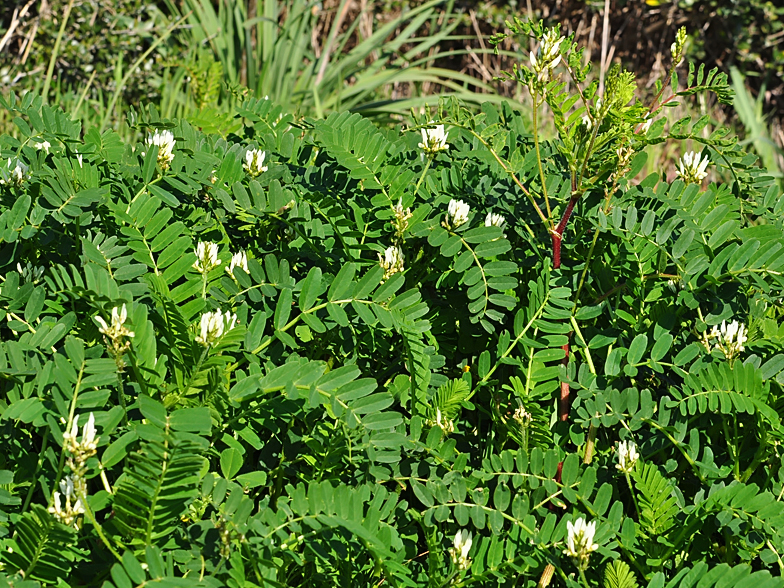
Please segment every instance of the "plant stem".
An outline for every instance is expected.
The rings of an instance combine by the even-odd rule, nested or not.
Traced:
[[[585,464],[591,464],[592,459],[597,431],[597,429],[592,422],[589,426],[588,438],[586,444],[583,462]]]
[[[424,180],[426,174],[431,164],[432,160],[429,156],[427,159],[421,175],[415,187],[414,194],[417,193],[423,180]]]
[[[629,474],[625,472],[626,479],[635,508],[638,518],[638,522],[640,519],[641,513],[636,496],[630,478]]]
[[[50,431],[47,427],[45,431],[40,452],[35,471],[32,477],[32,481],[29,488],[24,504],[22,508],[22,513],[26,512],[30,504],[36,485],[36,479],[42,467],[44,455],[48,446]]]
[[[582,583],[585,588],[590,588],[590,585],[589,585],[585,576],[584,570],[581,567],[577,569],[579,569],[579,573],[581,580]]]
[[[533,98],[533,119],[532,123],[533,129],[533,135],[534,143],[540,178],[542,185],[542,191],[546,208],[548,221],[552,229],[553,224],[552,221],[552,214],[549,201],[541,156],[538,134],[538,123],[537,119],[538,107],[538,93],[534,91]]]

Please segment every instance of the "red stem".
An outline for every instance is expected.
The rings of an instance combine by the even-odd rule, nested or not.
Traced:
[[[568,202],[564,215],[552,234],[553,250],[553,269],[559,269],[561,265],[561,248],[562,236],[570,218],[579,195],[573,195]],[[559,408],[559,416],[561,421],[567,421],[569,416],[570,400],[570,388],[568,382],[562,382],[561,386]],[[568,366],[570,350],[570,345],[568,341],[562,348],[564,352],[564,357],[561,365]]]

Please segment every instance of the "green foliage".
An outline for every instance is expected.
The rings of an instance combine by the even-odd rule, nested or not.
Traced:
[[[85,129],[31,94],[0,101],[19,129],[16,137],[0,137],[0,455],[0,547],[3,581],[13,585],[200,586],[533,586],[551,576],[552,585],[618,588],[779,584],[784,540],[782,441],[784,203],[775,182],[723,130],[703,137],[704,120],[666,121],[666,106],[694,88],[730,97],[723,76],[698,73],[685,90],[672,86],[650,106],[630,101],[634,77],[620,69],[610,72],[602,101],[585,77],[578,48],[537,24],[515,24],[549,48],[550,67],[520,65],[513,75],[533,94],[537,110],[553,109],[554,133],[537,118],[532,129],[511,105],[485,104],[475,113],[451,98],[418,116],[416,127],[380,130],[357,113],[334,113],[324,119],[298,118],[274,100],[248,99],[210,132],[148,106],[131,113],[134,132],[157,142],[128,143],[112,130]],[[689,139],[700,144],[713,178],[637,178],[649,144]]]

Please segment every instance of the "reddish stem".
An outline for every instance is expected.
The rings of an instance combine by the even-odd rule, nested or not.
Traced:
[[[579,195],[573,195],[568,202],[564,215],[552,234],[553,250],[553,269],[559,269],[561,265],[561,248],[562,236],[570,218]],[[561,421],[567,421],[569,416],[570,401],[570,388],[568,382],[562,382],[561,385],[559,409],[559,416]],[[562,348],[564,351],[564,357],[561,365],[568,366],[570,350],[570,345],[568,341]]]

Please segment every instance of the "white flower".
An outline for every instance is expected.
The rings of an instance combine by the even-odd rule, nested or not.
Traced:
[[[560,45],[564,39],[559,34],[555,28],[549,30],[543,35],[541,48],[542,58],[548,61],[554,61],[558,56],[559,58]]]
[[[506,222],[504,216],[499,214],[495,214],[489,211],[485,219],[485,226],[489,227],[490,226],[503,227]]]
[[[233,255],[230,261],[230,265],[226,267],[226,271],[234,278],[234,274],[233,273],[234,269],[238,267],[244,270],[245,273],[249,273],[248,267],[247,256],[246,251],[239,251]]]
[[[537,75],[537,79],[541,82],[545,82],[549,80],[550,71],[558,65],[561,61],[560,46],[563,40],[555,29],[550,29],[544,34],[539,50],[539,57],[532,51],[529,55],[532,69]]]
[[[0,185],[8,184],[21,185],[25,179],[28,173],[28,166],[19,161],[13,162],[11,158],[8,158],[6,166],[6,174],[0,173]],[[4,175],[8,175],[8,180],[4,179]]]
[[[573,524],[571,521],[567,522],[567,535],[566,542],[567,548],[563,553],[578,560],[577,565],[584,570],[587,566],[588,560],[590,553],[598,549],[599,546],[593,542],[596,526],[596,522],[587,523],[581,516]]]
[[[583,127],[584,125],[589,131],[592,129],[593,125],[592,119],[587,115],[584,115],[581,120],[582,120]]]
[[[196,337],[196,341],[207,348],[223,336],[227,332],[235,326],[237,321],[236,316],[228,311],[224,314],[219,310],[205,313],[201,317],[200,324],[200,334]]]
[[[461,529],[456,532],[453,542],[453,547],[449,549],[452,561],[456,565],[459,571],[466,570],[470,565],[469,553],[472,545],[472,536],[471,532]]]
[[[24,267],[19,263],[17,263],[17,271],[24,280],[26,282],[30,282],[37,283],[42,276],[45,270],[44,266],[34,266],[28,261]]]
[[[82,433],[82,447],[86,449],[96,449],[98,441],[96,438],[96,434],[94,414],[91,412],[88,418],[88,421],[83,428]]]
[[[396,273],[403,272],[405,259],[402,249],[398,245],[393,245],[386,249],[383,256],[379,252],[378,256],[379,260],[379,264],[384,270],[384,281]]]
[[[117,341],[124,337],[134,337],[134,333],[125,328],[124,324],[127,319],[127,311],[126,306],[124,303],[121,308],[115,307],[112,309],[111,324],[107,324],[105,320],[99,316],[94,317],[99,326],[99,331],[113,341]]]
[[[643,134],[647,133],[651,126],[653,121],[653,119],[650,114],[646,115],[646,119],[645,121],[640,128],[639,133]]]
[[[198,260],[192,265],[199,273],[206,274],[214,268],[219,266],[221,262],[218,256],[218,245],[211,242],[199,242],[195,250],[195,254]]]
[[[60,491],[55,491],[53,495],[53,505],[49,508],[49,512],[53,514],[61,523],[68,525],[73,524],[77,516],[85,512],[81,499],[77,495],[75,491],[75,484],[72,476],[67,476],[61,480],[59,485]],[[62,498],[65,498],[65,505],[62,504]]]
[[[454,425],[453,421],[447,419],[445,415],[441,412],[440,408],[436,407],[436,413],[433,420],[428,420],[428,425],[433,426],[437,426],[441,429],[443,433],[447,435],[454,432]]]
[[[525,427],[529,426],[533,418],[531,413],[527,412],[523,406],[519,406],[513,413],[513,419],[518,422],[520,426]]]
[[[618,157],[618,165],[619,169],[625,169],[629,165],[631,158],[634,153],[633,149],[630,147],[621,147],[616,150],[616,154]]]
[[[99,316],[94,317],[99,324],[99,331],[111,339],[115,340],[124,337],[134,337],[134,333],[126,329],[124,324],[127,319],[127,311],[126,306],[124,303],[121,308],[115,307],[112,309],[111,324],[107,324],[103,318]]]
[[[745,350],[744,343],[748,340],[746,327],[743,323],[733,320],[729,325],[722,321],[721,327],[714,326],[709,336],[711,338],[718,338],[716,348],[721,350],[727,358],[733,358],[737,355]]]
[[[242,165],[245,170],[251,177],[255,177],[268,170],[268,166],[263,165],[267,154],[263,151],[258,149],[250,149],[246,151],[245,158],[245,163]]]
[[[93,413],[90,413],[88,420],[82,430],[82,439],[78,442],[78,429],[79,415],[76,415],[73,420],[71,430],[63,433],[64,445],[70,453],[76,456],[78,461],[84,462],[90,456],[95,454],[100,437],[96,437],[95,421]]]
[[[77,161],[81,169],[82,167],[83,169],[83,155],[78,153],[76,153],[76,155]]]
[[[403,209],[402,196],[396,206],[393,206],[393,211],[395,219],[391,222],[395,228],[395,233],[398,238],[400,238],[408,227],[408,220],[413,217],[413,215],[410,208]]]
[[[168,168],[174,158],[173,151],[176,142],[173,133],[167,130],[156,130],[154,134],[147,136],[146,145],[156,145],[159,149],[157,159],[158,164],[164,171]]]
[[[639,458],[640,457],[635,443],[631,441],[623,441],[619,443],[618,450],[618,464],[616,464],[616,468],[622,472],[627,474],[632,472]]]
[[[470,210],[470,206],[461,200],[451,199],[448,205],[448,215],[446,220],[442,222],[442,225],[449,230],[455,229],[464,224],[468,221],[468,217]]]
[[[46,140],[42,142],[37,142],[33,145],[35,149],[39,150],[43,149],[48,155],[51,144],[47,141]]]
[[[701,155],[694,152],[686,152],[679,161],[679,168],[677,174],[686,184],[695,183],[700,183],[708,176],[706,169],[709,163],[709,159],[706,154],[703,160]]]
[[[417,146],[430,156],[432,156],[439,152],[448,150],[449,146],[447,142],[448,135],[445,131],[444,125],[440,124],[432,128],[421,128],[422,140]]]

